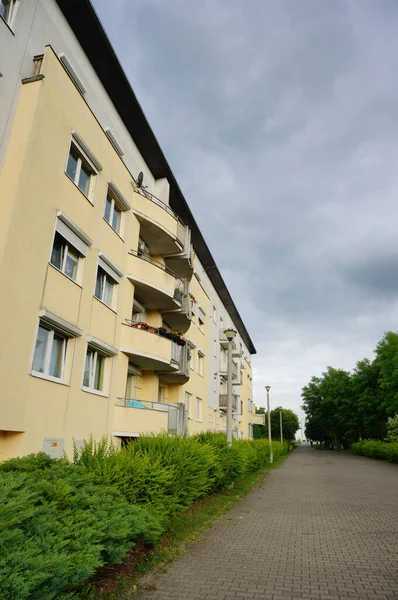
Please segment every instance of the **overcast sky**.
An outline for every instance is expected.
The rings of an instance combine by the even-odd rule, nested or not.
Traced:
[[[265,405],[264,385],[272,385],[271,402],[299,412],[301,387],[328,365],[351,369],[357,360],[371,353],[386,329],[397,330],[398,307],[398,8],[396,0],[201,0],[94,0],[95,6],[119,58],[220,269],[259,354],[253,359],[256,404]]]

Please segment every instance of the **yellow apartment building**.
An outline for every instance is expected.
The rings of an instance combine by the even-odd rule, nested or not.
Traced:
[[[182,219],[170,205],[176,189],[172,174],[150,180],[152,191],[144,185],[143,174],[132,173],[115,132],[99,120],[69,59],[47,44],[41,54],[32,55],[28,73],[20,82],[12,120],[3,154],[0,182],[1,219],[0,224],[0,273],[3,286],[1,318],[0,370],[2,385],[0,401],[0,460],[42,450],[57,458],[90,435],[97,439],[108,434],[118,443],[125,443],[145,432],[193,433],[206,430],[225,431],[226,382],[224,325],[237,327],[238,335],[234,353],[234,437],[251,437],[253,423],[263,422],[263,416],[256,415],[252,396],[250,354],[256,352],[221,278],[211,278],[203,265],[211,256],[186,204],[180,203]],[[41,0],[46,9],[60,12],[65,3]],[[92,16],[91,27],[101,26]]]

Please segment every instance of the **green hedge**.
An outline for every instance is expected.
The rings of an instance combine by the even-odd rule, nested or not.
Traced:
[[[354,454],[387,461],[394,463],[398,463],[398,442],[388,443],[380,441],[362,441],[352,444],[351,449]]]
[[[180,512],[205,495],[223,489],[247,473],[266,466],[269,460],[269,446],[266,440],[234,441],[230,447],[222,434],[208,433],[190,437],[144,436],[124,449],[116,449],[106,438],[97,443],[92,440],[86,441],[81,452],[75,450],[73,464],[66,460],[52,460],[42,453],[0,463],[0,600],[65,600],[80,597],[76,587],[82,584],[104,563],[120,563],[137,540],[153,545],[169,527]],[[288,447],[275,442],[273,448],[275,460],[288,453]]]

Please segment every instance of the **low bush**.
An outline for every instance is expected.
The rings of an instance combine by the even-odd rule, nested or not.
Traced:
[[[141,540],[147,543],[154,543],[161,536],[161,528],[157,519],[144,508],[128,504],[113,487],[98,484],[86,469],[70,464],[66,461],[52,461],[49,465],[44,455],[37,455],[4,463],[1,467],[0,484],[0,600],[36,600],[65,599],[73,596],[65,591],[83,582],[100,566],[108,562],[119,563],[136,540]],[[37,467],[41,464],[45,467],[39,472]]]
[[[85,442],[81,451],[74,450],[73,464],[66,459],[54,460],[41,453],[7,461],[0,465],[0,600],[67,600],[77,596],[76,586],[82,585],[103,563],[120,563],[137,540],[153,545],[170,526],[177,515],[201,497],[224,488],[251,471],[256,471],[269,463],[270,449],[267,440],[235,440],[229,446],[223,434],[206,433],[190,437],[166,436],[143,436],[126,448],[119,449],[105,438],[97,442],[91,439]],[[274,460],[288,453],[288,446],[273,442]]]
[[[362,441],[352,444],[351,449],[354,454],[360,455],[381,460],[385,460],[394,463],[398,463],[398,442],[388,443],[377,441]]]

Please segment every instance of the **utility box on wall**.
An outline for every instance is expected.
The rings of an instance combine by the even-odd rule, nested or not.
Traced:
[[[49,456],[54,459],[58,459],[63,457],[64,443],[64,438],[44,438],[43,441],[42,451]]]

